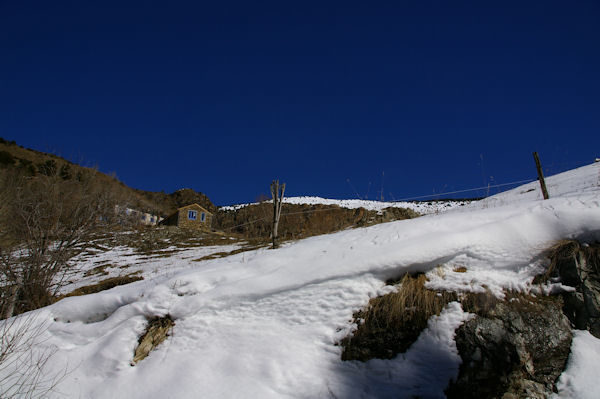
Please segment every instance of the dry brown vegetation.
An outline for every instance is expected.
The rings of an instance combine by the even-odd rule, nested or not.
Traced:
[[[218,252],[193,260],[196,262],[226,257],[229,256],[244,252],[255,250],[269,246],[269,243],[265,241],[256,241],[253,243],[248,243],[241,248],[236,249],[228,252]]]
[[[235,234],[225,234],[218,232],[212,232],[200,231],[192,229],[185,229],[172,226],[139,226],[135,229],[108,234],[96,237],[94,243],[98,249],[102,250],[118,246],[125,246],[134,249],[137,255],[145,255],[149,257],[162,256],[169,256],[176,252],[189,248],[226,245],[233,244],[244,244],[248,243],[250,245],[259,244]],[[93,255],[96,253],[90,250],[89,255]]]
[[[582,244],[575,240],[561,240],[547,250],[550,260],[550,264],[545,274],[538,276],[537,277],[535,282],[544,283],[552,277],[556,277],[560,271],[557,269],[558,265],[563,263],[571,259],[575,259],[577,256],[581,256],[584,261],[593,268],[596,268],[597,272],[600,272],[600,245],[589,245],[584,247]]]
[[[398,285],[397,291],[370,300],[368,306],[354,314],[354,321],[357,325],[357,330],[339,343],[343,347],[342,360],[355,360],[366,361],[373,358],[390,359],[405,351],[414,343],[425,328],[430,317],[439,314],[450,301],[459,301],[464,311],[483,317],[493,317],[498,305],[509,301],[512,308],[526,313],[535,311],[545,304],[561,302],[559,297],[536,296],[524,293],[505,291],[503,299],[498,298],[489,290],[482,293],[467,292],[458,294],[451,292],[440,292],[425,288],[426,277],[423,273],[413,276],[407,274],[400,280],[388,280],[389,284]]]
[[[214,214],[218,210],[205,194],[189,189],[179,190],[170,194],[162,192],[154,192],[132,189],[121,182],[114,176],[98,173],[98,178],[114,195],[120,199],[120,203],[140,211],[147,212],[165,217],[180,207],[192,203],[197,203]],[[81,174],[89,173],[92,169],[78,165],[59,156],[30,149],[18,145],[13,141],[8,141],[0,138],[0,170],[16,170],[28,176],[47,175],[55,174],[66,180],[75,179]]]
[[[290,240],[330,233],[353,227],[362,227],[384,222],[413,218],[419,216],[415,211],[402,208],[387,208],[383,212],[369,211],[362,208],[356,209],[349,209],[328,205],[310,205],[284,204],[279,225],[278,237],[283,240]],[[235,210],[220,211],[214,216],[213,229],[236,233],[248,238],[259,238],[268,239],[271,233],[273,216],[273,204],[267,202],[251,205]]]
[[[446,304],[456,299],[456,295],[450,293],[433,291],[425,288],[426,277],[422,274],[413,276],[406,274],[400,282],[397,291],[386,295],[371,299],[367,308],[354,313],[354,318],[357,322],[358,328],[351,336],[342,340],[341,344],[343,348],[342,360],[358,360],[365,361],[373,358],[392,359],[396,354],[405,352],[418,337],[423,329],[427,326],[427,322],[431,316],[439,314]]]
[[[143,280],[143,276],[136,275],[136,273],[131,273],[131,274],[109,278],[98,282],[98,283],[81,287],[76,289],[69,293],[64,296],[58,297],[54,300],[59,300],[65,297],[77,296],[86,295],[99,292],[113,288],[117,286],[128,284],[137,281]]]
[[[91,269],[86,271],[83,276],[87,277],[95,275],[107,275],[110,273],[105,269],[112,266],[112,265],[107,263],[95,267]]]
[[[28,176],[18,172],[5,172],[0,177],[1,201],[0,214],[0,222],[2,226],[0,249],[0,275],[2,282],[0,293],[2,312],[4,318],[50,304],[64,282],[65,277],[70,268],[70,259],[82,251],[95,232],[108,228],[115,222],[115,200],[113,194],[102,185],[95,172],[91,171],[74,179],[65,179],[55,174],[47,175]]]

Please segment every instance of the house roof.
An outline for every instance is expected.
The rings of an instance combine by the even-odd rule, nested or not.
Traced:
[[[203,207],[196,203],[192,203],[182,207],[178,208],[177,211],[184,209],[186,209],[192,207],[196,207],[200,208],[203,212],[208,213],[212,215],[212,213],[207,210]]]
[[[164,220],[166,220],[178,213],[180,211],[191,207],[198,208],[204,212],[209,214],[211,215],[213,214],[198,204],[196,203],[192,203],[179,208],[175,211],[168,215]]]

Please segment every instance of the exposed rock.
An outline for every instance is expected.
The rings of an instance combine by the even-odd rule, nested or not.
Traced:
[[[575,328],[590,331],[595,337],[600,338],[600,244],[582,245],[575,241],[565,241],[556,246],[551,257],[551,266],[549,270],[549,275],[559,279],[562,284],[576,288],[576,292],[562,293],[565,302],[564,311]]]
[[[465,323],[456,330],[456,344],[463,362],[456,382],[452,383],[447,392],[448,398],[545,398],[555,390],[555,382],[564,369],[569,354],[572,337],[569,321],[562,312],[562,302],[560,298],[538,297],[516,295],[503,302],[498,302]]]
[[[138,346],[135,351],[134,357],[131,366],[148,356],[149,352],[165,340],[175,323],[173,321],[169,315],[163,317],[157,317],[150,320],[149,321],[146,333],[140,338]]]

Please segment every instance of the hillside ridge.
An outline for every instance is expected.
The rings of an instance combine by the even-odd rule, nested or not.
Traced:
[[[217,208],[205,194],[189,188],[183,188],[171,193],[147,191],[130,187],[121,181],[115,176],[98,171],[98,175],[104,184],[108,184],[124,205],[146,212],[166,217],[177,209],[190,203],[197,203],[212,212],[216,212]],[[17,144],[14,140],[10,141],[0,137],[0,170],[15,169],[29,175],[56,173],[66,179],[72,178],[84,170],[94,169],[77,164],[57,155],[28,148]]]

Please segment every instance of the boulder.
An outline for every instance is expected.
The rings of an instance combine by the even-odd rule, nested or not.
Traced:
[[[462,362],[457,380],[450,385],[447,391],[448,398],[547,398],[555,389],[555,383],[565,367],[569,354],[572,337],[569,321],[562,311],[562,302],[559,298],[513,295],[505,301],[498,301],[492,308],[478,314],[459,327],[456,332],[456,343]]]

